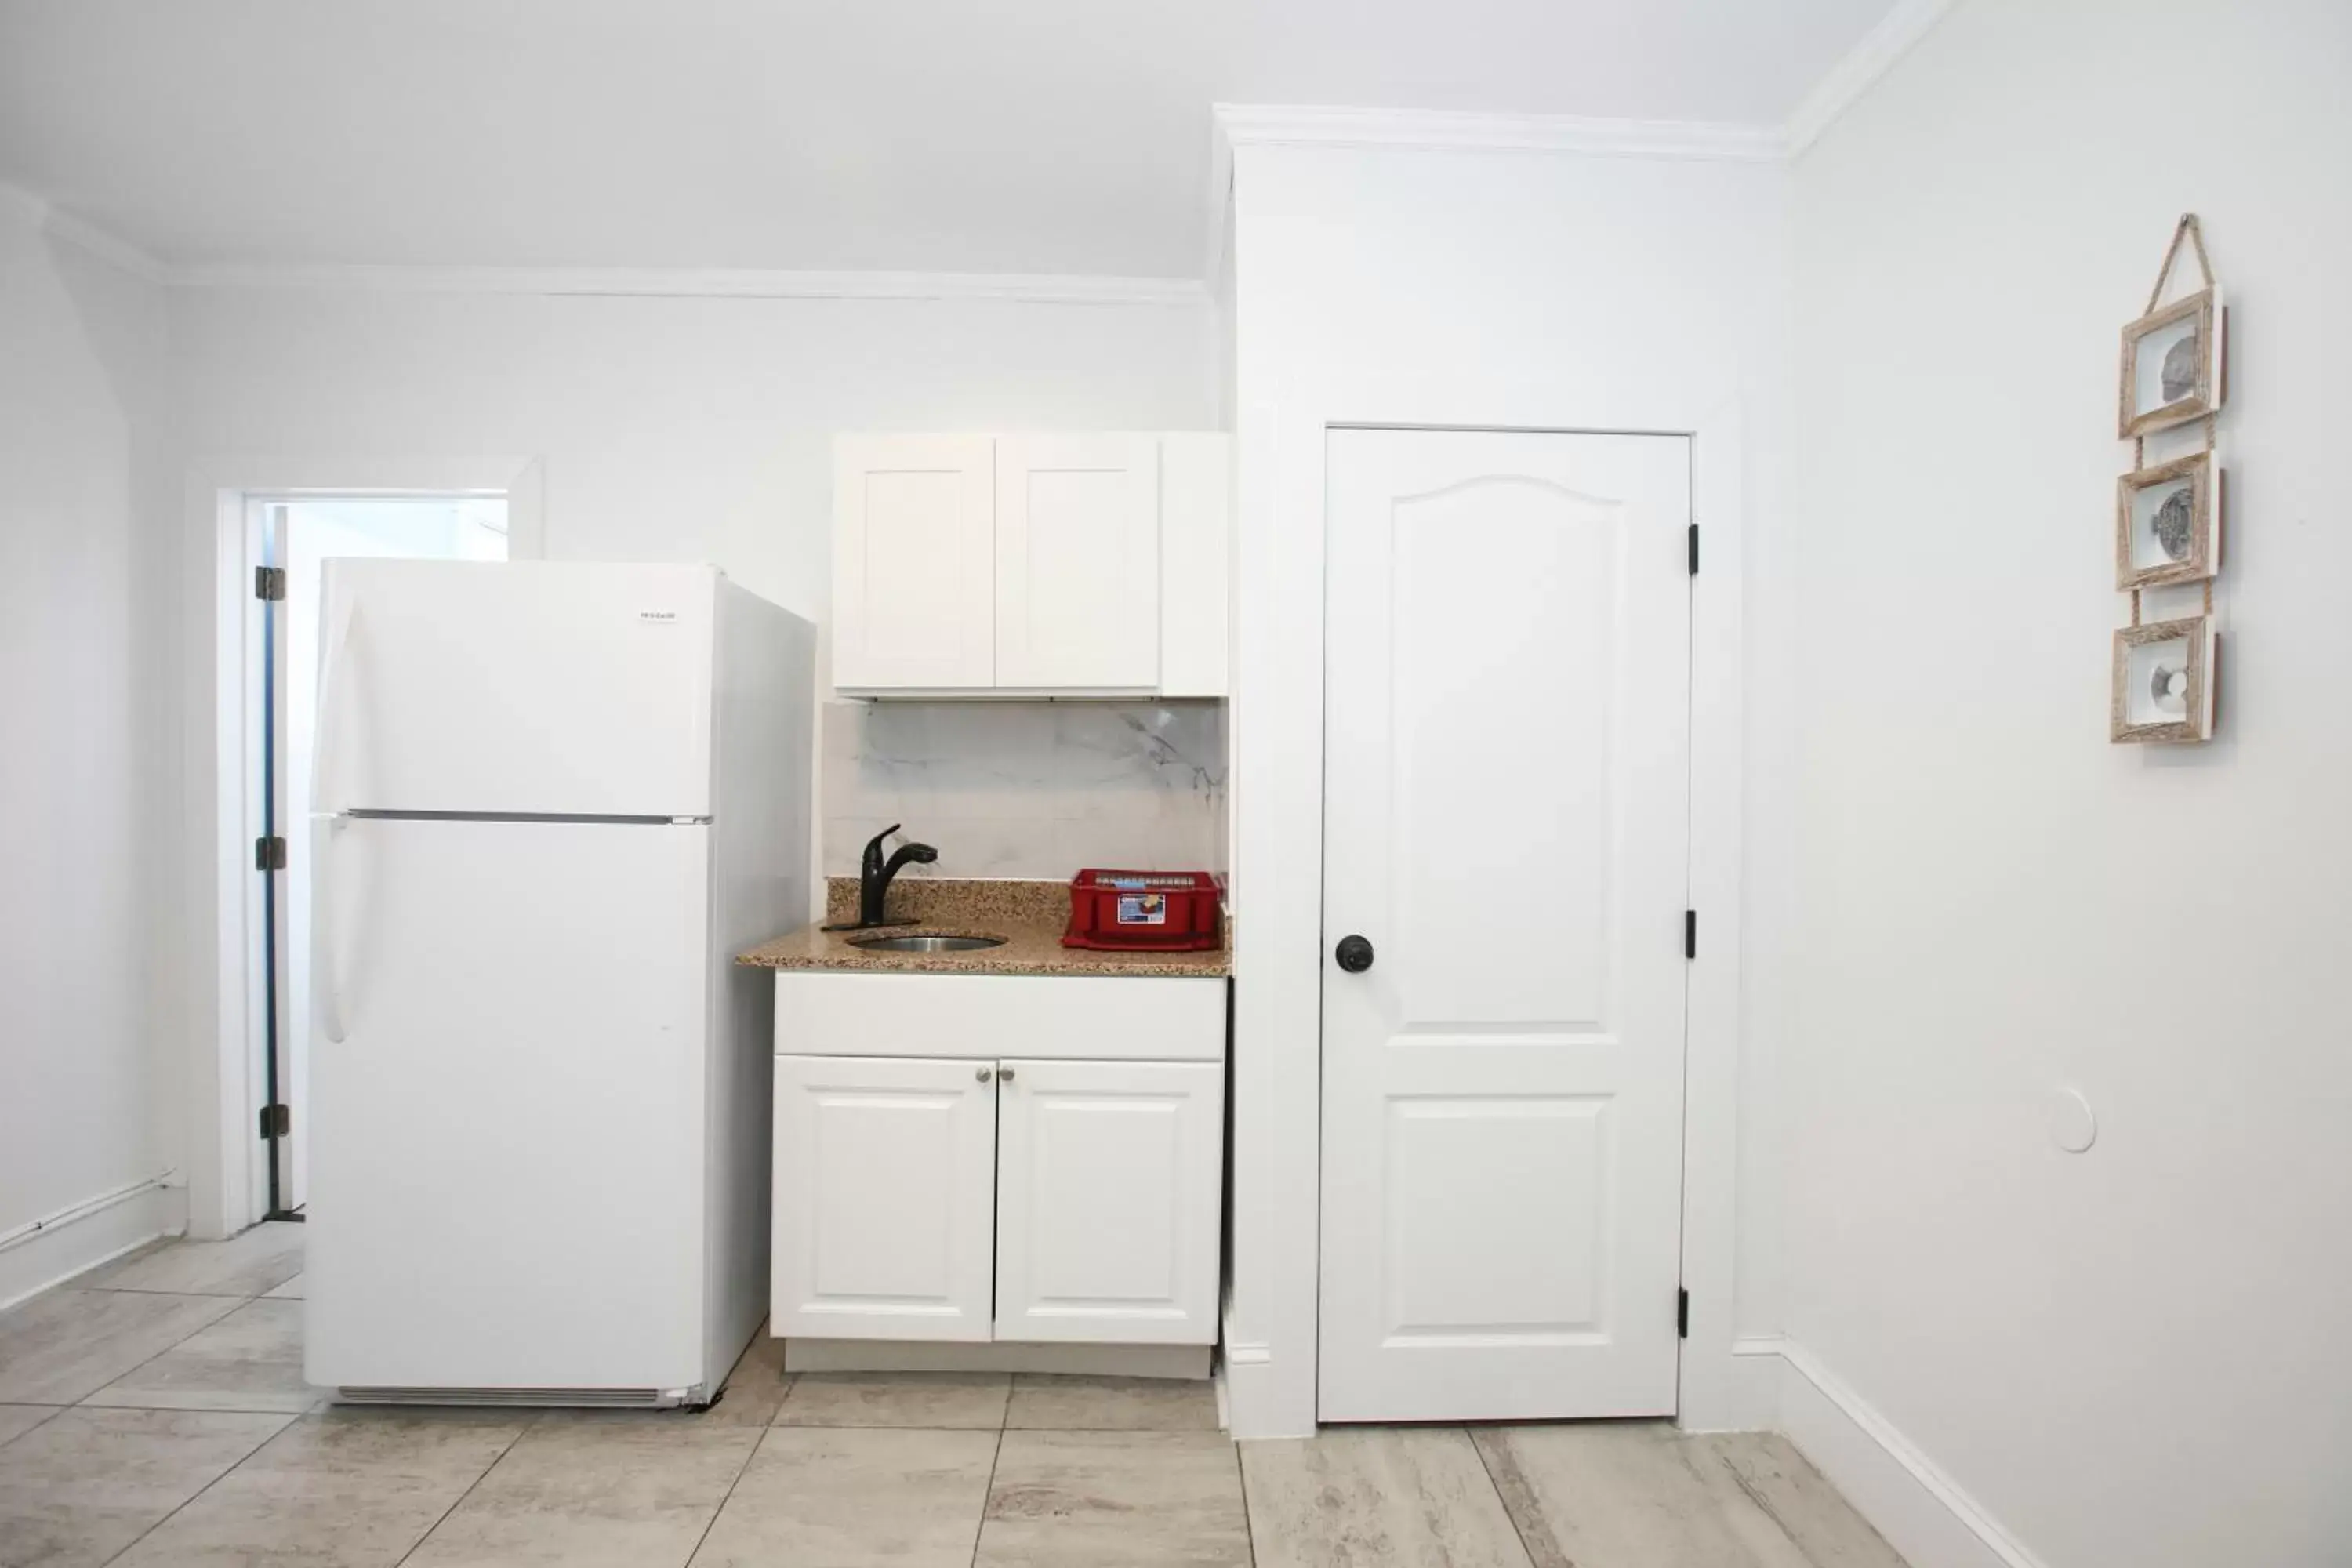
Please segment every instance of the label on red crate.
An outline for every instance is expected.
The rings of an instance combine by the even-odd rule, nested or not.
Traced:
[[[1120,894],[1118,900],[1116,922],[1120,925],[1164,925],[1167,921],[1167,903],[1165,895],[1159,893]]]

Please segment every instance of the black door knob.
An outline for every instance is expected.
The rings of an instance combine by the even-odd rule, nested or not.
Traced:
[[[1336,945],[1335,959],[1343,971],[1352,973],[1363,973],[1372,965],[1374,955],[1372,944],[1362,935],[1351,934],[1342,938]]]

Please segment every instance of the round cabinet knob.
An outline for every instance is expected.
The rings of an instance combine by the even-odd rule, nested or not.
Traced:
[[[1008,1082],[1013,1081],[1015,1076],[1013,1068],[1008,1066],[998,1068],[997,1075],[1000,1081]]]
[[[992,1069],[984,1066],[976,1069],[975,1076],[975,1081],[985,1082],[990,1081],[992,1075]]]
[[[1336,962],[1344,972],[1359,974],[1371,967],[1374,958],[1373,945],[1360,934],[1351,934],[1342,938],[1337,944],[1335,951]]]

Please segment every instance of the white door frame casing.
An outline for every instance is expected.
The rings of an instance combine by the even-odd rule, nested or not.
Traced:
[[[1690,1296],[1689,1331],[1680,1349],[1679,1422],[1695,1430],[1767,1426],[1778,1397],[1769,1368],[1735,1354],[1743,867],[1745,420],[1738,392],[1727,386],[1652,405],[1423,406],[1420,398],[1369,408],[1303,395],[1282,404],[1245,400],[1237,416],[1236,659],[1232,743],[1236,778],[1245,771],[1249,810],[1236,814],[1234,1002],[1234,1270],[1224,1327],[1226,1399],[1235,1437],[1299,1436],[1315,1431],[1320,1165],[1326,438],[1331,428],[1367,427],[1689,437],[1692,518],[1701,528],[1701,569],[1692,584],[1690,907],[1700,912],[1700,955],[1688,968],[1681,1279]]]
[[[264,613],[252,587],[260,543],[247,500],[262,497],[504,495],[509,503],[509,556],[527,559],[546,554],[545,471],[537,457],[308,455],[206,458],[190,463],[184,484],[184,539],[191,556],[185,572],[183,761],[189,826],[181,925],[185,936],[172,1016],[188,1020],[181,1059],[186,1064],[188,1233],[202,1239],[227,1237],[261,1218],[267,1205],[266,1152],[252,1121],[267,1045],[260,989],[265,927],[263,883],[252,871],[253,845],[263,821],[260,687]],[[208,546],[210,571],[200,565]]]

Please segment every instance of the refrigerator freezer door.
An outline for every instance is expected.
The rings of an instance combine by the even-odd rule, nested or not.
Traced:
[[[531,562],[506,563],[356,560],[330,562],[325,571],[313,810],[324,814],[353,810],[570,816],[698,816],[709,815],[712,653],[717,574],[710,567]]]
[[[316,823],[318,898],[306,1369],[314,1384],[383,1389],[676,1390],[703,1382],[703,1310],[707,826],[341,818]]]

